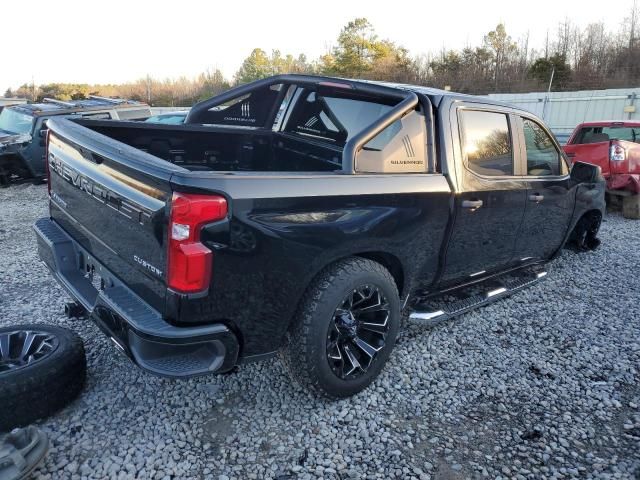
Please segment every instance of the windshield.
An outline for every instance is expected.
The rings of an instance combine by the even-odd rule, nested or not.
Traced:
[[[4,108],[0,114],[0,129],[13,133],[22,134],[27,134],[31,132],[33,123],[33,117],[16,111],[9,108]]]

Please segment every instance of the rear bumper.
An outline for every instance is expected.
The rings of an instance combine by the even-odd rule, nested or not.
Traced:
[[[623,190],[631,192],[632,194],[636,194],[640,193],[640,174],[611,174],[607,180],[607,190]]]
[[[34,227],[37,236],[39,256],[50,269],[57,280],[89,313],[98,326],[110,337],[116,346],[136,364],[147,371],[164,376],[181,377],[227,371],[236,366],[239,348],[236,336],[224,324],[216,324],[188,327],[177,327],[166,322],[158,311],[154,310],[76,242],[54,221],[47,217],[37,221]]]

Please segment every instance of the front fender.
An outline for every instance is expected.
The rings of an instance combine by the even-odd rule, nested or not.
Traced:
[[[605,199],[606,183],[603,179],[593,183],[581,183],[576,186],[575,205],[573,215],[563,242],[559,249],[553,254],[552,259],[557,258],[566,244],[580,219],[586,214],[594,211],[600,213],[600,218],[604,217],[606,210],[606,203]]]

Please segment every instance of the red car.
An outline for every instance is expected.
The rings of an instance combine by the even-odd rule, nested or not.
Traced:
[[[571,162],[580,161],[600,166],[607,183],[607,193],[623,197],[623,215],[627,218],[640,218],[640,122],[634,121],[602,121],[582,123],[578,125],[572,134],[567,144],[563,148]]]

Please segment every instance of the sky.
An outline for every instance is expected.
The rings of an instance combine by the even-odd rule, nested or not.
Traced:
[[[208,69],[218,68],[230,79],[253,48],[259,47],[269,52],[274,49],[293,54],[305,53],[309,59],[314,59],[332,48],[342,27],[355,17],[367,17],[381,38],[387,38],[407,48],[412,55],[481,44],[484,35],[501,22],[505,23],[507,32],[516,40],[529,33],[531,47],[542,48],[548,31],[554,33],[559,22],[567,18],[578,25],[604,21],[608,29],[613,29],[631,10],[633,0],[609,0],[604,9],[600,0],[538,0],[531,2],[507,0],[458,1],[399,1],[326,0],[309,2],[288,0],[217,2],[201,0],[107,0],[33,0],[29,2],[9,0],[0,9],[0,37],[3,41],[0,68],[0,96],[8,88],[33,81],[37,84],[56,82],[101,84],[133,81],[148,75],[158,78],[192,77]]]

